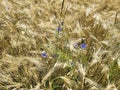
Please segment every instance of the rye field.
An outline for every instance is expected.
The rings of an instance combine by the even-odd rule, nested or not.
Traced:
[[[0,90],[120,90],[120,0],[0,0]]]

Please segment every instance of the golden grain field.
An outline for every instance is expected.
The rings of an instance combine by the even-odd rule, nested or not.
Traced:
[[[120,90],[120,0],[0,0],[0,90]]]

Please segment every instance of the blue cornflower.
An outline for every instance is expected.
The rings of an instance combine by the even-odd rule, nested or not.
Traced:
[[[63,29],[59,26],[57,29],[58,32],[61,32],[62,30]]]
[[[77,48],[78,47],[78,43],[75,43],[74,46],[74,48]]]
[[[85,49],[87,47],[85,43],[83,43],[79,46],[83,49]]]
[[[41,56],[45,58],[46,56],[47,58],[47,55],[45,51],[43,51],[41,55]]]

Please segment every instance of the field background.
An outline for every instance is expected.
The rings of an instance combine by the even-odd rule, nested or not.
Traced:
[[[120,0],[0,0],[0,90],[120,90]],[[83,42],[87,46],[83,48],[80,47]]]

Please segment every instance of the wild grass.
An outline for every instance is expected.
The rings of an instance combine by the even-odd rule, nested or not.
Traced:
[[[0,62],[0,90],[120,90],[120,0],[58,0],[0,0]]]

